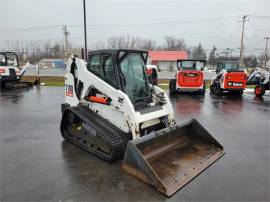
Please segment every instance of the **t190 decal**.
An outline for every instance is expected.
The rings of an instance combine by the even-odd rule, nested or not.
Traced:
[[[66,88],[66,96],[74,97],[73,96],[73,86],[71,85],[67,85],[65,86]]]

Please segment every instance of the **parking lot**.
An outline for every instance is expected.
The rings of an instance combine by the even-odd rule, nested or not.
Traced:
[[[208,93],[203,97],[196,95],[182,95],[171,98],[177,122],[195,117],[224,147],[226,154],[186,186],[171,197],[167,198],[151,187],[124,173],[121,168],[121,161],[111,164],[104,162],[64,141],[60,135],[59,126],[61,118],[60,104],[64,101],[64,87],[35,87],[27,90],[2,91],[0,98],[1,126],[0,124],[1,142],[1,201],[37,201],[41,200],[48,201],[77,201],[81,200],[128,201],[240,201],[269,201],[270,179],[269,157],[270,147],[270,96],[268,92],[261,100],[257,98],[251,93],[246,93],[241,97],[224,96],[219,98]]]

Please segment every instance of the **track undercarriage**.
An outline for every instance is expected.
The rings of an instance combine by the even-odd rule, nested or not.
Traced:
[[[127,144],[127,143],[131,138],[131,134],[126,133],[122,131],[113,125],[107,120],[101,117],[97,114],[88,108],[83,106],[79,106],[66,109],[62,115],[61,128],[61,132],[63,137],[68,141],[83,149],[88,151],[98,157],[106,161],[115,161],[123,158]]]

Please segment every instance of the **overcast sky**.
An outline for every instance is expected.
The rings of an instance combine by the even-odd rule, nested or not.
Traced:
[[[140,0],[86,0],[87,6],[88,42],[93,43],[99,41],[106,41],[107,38],[114,35],[123,35],[128,34],[145,38],[156,40],[158,44],[162,44],[165,35],[174,35],[178,37],[184,38],[189,46],[193,46],[201,42],[205,48],[209,49],[214,45],[221,49],[224,48],[232,48],[236,49],[240,46],[241,16],[247,14],[250,21],[246,23],[245,42],[245,48],[255,50],[264,49],[266,41],[262,38],[270,35],[270,0],[173,0],[169,1],[153,0],[144,1]],[[0,46],[6,47],[7,41],[13,42],[17,40],[27,43],[31,40],[44,40],[59,41],[63,40],[62,25],[67,25],[70,32],[70,41],[78,46],[83,44],[83,19],[82,0],[0,0],[1,4],[0,14],[1,28],[1,37]]]

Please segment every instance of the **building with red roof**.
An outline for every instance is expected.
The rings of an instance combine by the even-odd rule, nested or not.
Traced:
[[[186,51],[149,51],[148,54],[148,63],[157,66],[159,70],[164,71],[174,71],[178,68],[177,67],[176,61],[180,59],[188,59],[188,55]]]

